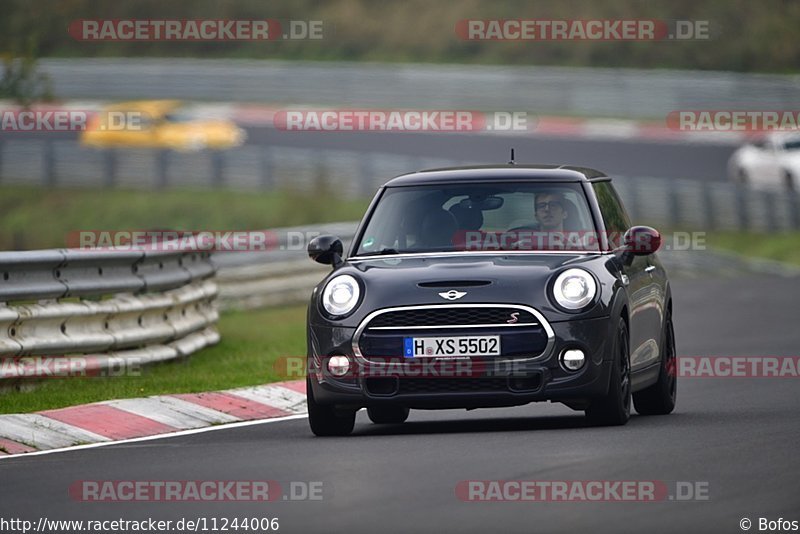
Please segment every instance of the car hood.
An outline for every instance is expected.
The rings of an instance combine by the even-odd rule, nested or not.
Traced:
[[[563,312],[553,306],[548,296],[548,284],[554,275],[567,268],[581,266],[594,273],[600,282],[599,288],[614,286],[613,256],[596,254],[500,254],[494,255],[384,257],[349,261],[332,273],[318,287],[319,291],[329,278],[341,274],[350,274],[361,281],[364,294],[359,308],[349,317],[341,322],[341,326],[357,325],[369,312],[394,306],[487,303],[521,304],[535,307],[551,321],[576,319],[576,315]],[[614,291],[601,291],[601,299],[597,306],[579,315],[586,318],[605,315],[604,305]],[[440,295],[451,290],[466,293],[458,299],[450,300]]]

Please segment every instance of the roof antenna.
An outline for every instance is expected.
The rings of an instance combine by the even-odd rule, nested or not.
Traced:
[[[513,147],[511,149],[511,158],[509,162],[507,163],[510,165],[514,165],[516,164],[515,159],[515,151]]]

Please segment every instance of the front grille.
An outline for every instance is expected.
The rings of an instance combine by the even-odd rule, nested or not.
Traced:
[[[369,323],[368,328],[383,327],[394,327],[472,325],[482,325],[529,324],[538,322],[530,312],[516,308],[490,307],[449,307],[443,306],[439,308],[411,309],[387,312],[377,316]],[[516,315],[516,321],[509,323],[514,320],[512,313]]]
[[[367,323],[359,327],[356,342],[358,353],[367,360],[393,358],[403,359],[405,338],[414,337],[501,335],[501,357],[511,359],[529,359],[542,355],[549,344],[548,327],[545,319],[540,320],[535,311],[516,305],[489,304],[485,305],[444,304],[428,306],[397,308],[379,312]]]

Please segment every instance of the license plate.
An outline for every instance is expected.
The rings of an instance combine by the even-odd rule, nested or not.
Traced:
[[[405,358],[426,357],[448,357],[479,356],[501,356],[500,335],[493,336],[434,337],[404,337],[404,354]]]

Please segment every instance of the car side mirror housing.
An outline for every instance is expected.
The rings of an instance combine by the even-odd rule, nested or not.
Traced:
[[[314,238],[308,243],[307,250],[309,257],[318,263],[331,265],[335,268],[343,263],[342,257],[344,248],[341,239],[335,236],[329,235],[321,235]]]
[[[661,247],[662,239],[661,234],[653,228],[646,226],[634,226],[625,233],[623,240],[622,254],[621,259],[627,265],[631,264],[635,256],[645,256],[656,252]]]

